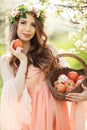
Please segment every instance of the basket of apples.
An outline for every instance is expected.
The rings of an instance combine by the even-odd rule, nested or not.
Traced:
[[[81,93],[83,91],[82,84],[83,83],[86,87],[87,85],[87,66],[85,62],[79,57],[73,54],[65,53],[61,54],[58,54],[55,59],[53,60],[58,59],[61,57],[70,57],[74,58],[79,61],[82,65],[83,67],[80,69],[75,69],[68,67],[64,67],[50,70],[48,77],[48,85],[51,92],[54,98],[58,100],[62,101],[66,100],[66,94],[69,93],[73,93],[71,92],[77,93]]]

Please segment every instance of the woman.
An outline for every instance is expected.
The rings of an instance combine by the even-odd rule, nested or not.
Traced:
[[[70,130],[70,127],[68,115],[67,103],[65,102],[56,101],[52,96],[47,84],[47,80],[46,77],[48,73],[49,69],[49,66],[52,61],[53,56],[52,51],[53,53],[55,49],[47,44],[47,37],[43,29],[44,29],[44,23],[45,17],[43,8],[41,11],[41,5],[40,7],[28,2],[21,5],[18,5],[12,12],[9,16],[9,35],[8,33],[9,40],[7,41],[10,54],[7,55],[7,54],[1,57],[0,62],[1,73],[4,85],[3,86],[1,101],[1,130]],[[13,47],[16,41],[16,39],[20,39],[23,43],[23,48],[18,47],[16,50]],[[64,64],[63,62],[56,64],[56,68],[61,66],[60,63]]]

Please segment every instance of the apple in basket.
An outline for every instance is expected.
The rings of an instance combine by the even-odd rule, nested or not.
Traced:
[[[77,80],[74,87],[76,87],[80,85],[82,81],[83,80]]]
[[[64,82],[64,84],[66,87],[67,88],[66,91],[69,92],[74,88],[75,84],[75,82],[73,80],[69,79],[68,80]]]
[[[79,75],[75,84],[75,87],[79,86],[81,83],[85,78],[85,76],[83,75]]]
[[[63,83],[59,83],[57,81],[54,85],[54,86],[59,92],[64,93],[66,92],[66,87]]]
[[[78,73],[74,71],[71,71],[67,74],[68,78],[69,78],[74,81],[76,81],[79,76],[79,74]]]
[[[79,75],[77,79],[78,80],[84,80],[85,78],[85,76],[83,75]]]

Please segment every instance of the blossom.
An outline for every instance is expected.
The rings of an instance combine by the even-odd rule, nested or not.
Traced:
[[[86,33],[83,37],[83,40],[84,42],[87,41],[87,35]]]
[[[39,20],[39,21],[44,22],[44,20],[46,17],[45,18],[46,10],[45,12],[46,7],[42,6],[41,4],[37,2],[38,3],[26,2],[28,3],[18,5],[18,7],[17,5],[15,9],[13,9],[13,10],[9,15],[9,21],[12,23],[16,22],[18,17],[21,16],[22,18],[26,18],[26,12],[32,13],[30,14],[34,16]]]
[[[59,83],[64,82],[68,80],[68,78],[65,74],[61,74],[58,78],[58,81]]]
[[[77,40],[74,44],[78,49],[82,44],[83,42],[81,40]]]
[[[70,32],[72,33],[69,33],[68,37],[70,38],[68,39],[76,39],[76,33],[74,32]]]
[[[69,49],[67,53],[69,53],[76,54],[80,52],[77,52],[75,48],[70,48],[72,49]]]

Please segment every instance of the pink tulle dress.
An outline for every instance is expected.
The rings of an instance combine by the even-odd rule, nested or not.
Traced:
[[[14,78],[11,79],[4,84],[2,92],[1,107],[1,130],[71,130],[70,128],[70,124],[68,114],[67,103],[63,101],[63,102],[58,101],[54,99],[47,85],[47,84],[44,73],[39,69],[38,68],[33,66],[34,65],[30,65],[28,69],[28,73],[26,79],[26,83],[25,88],[22,95],[21,99],[18,99],[17,93],[16,90]]]

